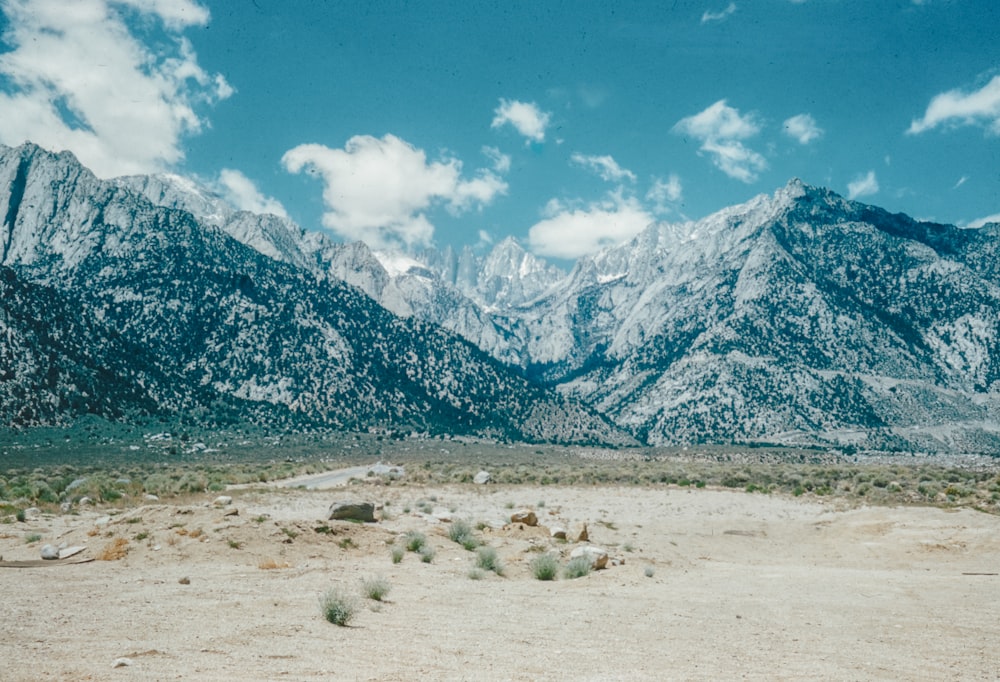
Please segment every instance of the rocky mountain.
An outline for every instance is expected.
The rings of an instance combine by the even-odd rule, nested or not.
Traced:
[[[560,317],[578,339],[590,331],[589,352],[559,356],[543,370],[564,392],[585,399],[650,442],[753,440],[857,443],[863,446],[1000,452],[1000,294],[997,255],[1000,231],[996,225],[974,230],[920,222],[846,199],[795,181],[771,197],[762,196],[694,223],[652,226],[633,241],[580,262],[564,295],[547,302],[547,318]],[[588,317],[599,324],[577,324]]]
[[[362,244],[341,245],[277,218],[233,213],[219,223],[226,232],[272,258],[310,271],[317,279],[349,281],[391,311],[452,330],[531,380],[586,402],[648,443],[741,442],[819,443],[937,451],[1000,452],[1000,288],[1000,225],[969,229],[918,221],[793,181],[785,187],[699,220],[680,224],[653,224],[631,241],[581,259],[565,274],[532,256],[513,240],[503,241],[487,254],[428,251],[411,255],[374,253]],[[206,215],[219,212],[195,193],[191,209]]]
[[[378,426],[524,439],[578,442],[629,442],[627,436],[585,407],[529,382],[454,334],[420,320],[397,317],[348,284],[247,247],[219,228],[197,220],[187,211],[159,206],[120,183],[99,181],[67,152],[55,155],[29,144],[13,149],[0,147],[0,282],[4,288],[0,332],[7,341],[0,359],[0,415],[8,425],[48,424],[90,412],[112,419],[159,414],[180,414],[207,425],[248,420],[307,427],[360,428]],[[231,230],[241,215],[235,214],[222,219]]]

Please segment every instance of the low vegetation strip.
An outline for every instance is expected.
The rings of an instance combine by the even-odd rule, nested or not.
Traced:
[[[168,499],[224,490],[229,486],[267,483],[381,460],[406,465],[406,478],[372,477],[387,486],[471,482],[480,470],[489,469],[491,485],[535,484],[544,486],[583,485],[662,486],[733,489],[756,493],[838,498],[861,504],[965,506],[1000,515],[1000,459],[895,455],[846,455],[841,452],[797,449],[733,447],[610,449],[496,443],[440,439],[385,439],[370,435],[254,437],[218,433],[214,439],[204,434],[196,441],[193,436],[171,440],[134,439],[104,444],[54,443],[32,447],[4,443],[0,458],[0,520],[18,521],[28,507],[52,511],[81,504],[119,505],[150,498]],[[456,534],[454,540],[471,550],[480,542],[472,532]],[[217,447],[193,448],[208,441]],[[174,450],[181,441],[190,451]],[[36,463],[29,463],[33,452],[39,455]]]

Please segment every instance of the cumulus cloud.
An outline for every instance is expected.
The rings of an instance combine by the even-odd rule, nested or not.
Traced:
[[[259,214],[272,214],[284,218],[289,217],[283,205],[276,199],[264,196],[252,181],[240,171],[231,169],[223,169],[220,174],[218,182],[225,198],[237,208]]]
[[[715,165],[730,177],[749,183],[756,180],[759,172],[767,168],[767,163],[763,156],[744,145],[741,141],[757,134],[761,129],[752,115],[742,116],[738,110],[727,105],[725,100],[720,100],[697,114],[680,120],[672,129],[675,133],[688,135],[702,141],[700,150],[710,155]]]
[[[527,143],[544,141],[546,129],[550,123],[551,114],[547,112],[542,112],[535,103],[528,103],[515,100],[501,99],[499,105],[496,109],[494,118],[491,125],[492,128],[499,128],[507,124],[511,125],[523,136],[527,139]]]
[[[462,179],[462,162],[452,157],[428,163],[425,152],[390,133],[380,139],[370,136],[356,136],[349,139],[343,149],[333,149],[317,144],[304,144],[287,151],[281,160],[288,171],[298,173],[304,170],[319,176],[324,182],[323,199],[328,210],[323,217],[323,225],[348,240],[362,240],[376,248],[402,244],[408,247],[429,244],[435,228],[425,214],[431,208],[440,206],[456,215],[476,207],[488,205],[499,195],[506,193],[508,185],[491,170],[479,170],[472,179]]]
[[[621,167],[610,155],[597,156],[593,155],[584,155],[580,153],[573,153],[570,158],[571,163],[592,171],[604,180],[609,182],[636,181],[635,173]]]
[[[0,97],[0,142],[14,146],[28,139],[53,150],[68,149],[101,177],[163,170],[183,159],[182,137],[198,133],[206,124],[196,109],[230,96],[234,91],[221,75],[207,73],[199,64],[191,44],[180,34],[185,28],[206,24],[210,13],[195,0],[5,0],[0,6],[7,23],[2,39],[12,49],[0,55],[0,77],[8,83]],[[136,18],[145,25],[162,29],[164,39],[157,42],[155,48],[142,43],[131,30],[125,17]]]
[[[725,9],[717,12],[712,12],[707,10],[702,14],[701,23],[718,22],[724,20],[737,11],[737,7],[735,3],[731,2]]]
[[[658,214],[665,214],[673,211],[673,206],[682,200],[682,185],[679,177],[675,174],[671,174],[666,180],[659,178],[654,178],[653,182],[645,197],[647,201],[652,203],[654,211]]]
[[[848,198],[852,200],[859,197],[874,195],[879,191],[879,185],[874,170],[870,170],[867,174],[857,176],[853,181],[848,184]]]
[[[1000,136],[1000,75],[996,75],[982,87],[977,90],[967,92],[957,89],[944,92],[933,97],[922,118],[913,120],[907,132],[909,134],[919,134],[941,125],[956,127],[964,125],[984,125],[991,134]]]
[[[571,259],[595,252],[604,247],[619,243],[634,236],[654,221],[654,217],[647,212],[636,198],[623,196],[620,190],[609,194],[603,200],[582,206],[573,206],[557,200],[549,201],[544,213],[547,217],[530,228],[528,238],[529,247],[539,255]]]
[[[496,147],[484,146],[481,151],[491,162],[494,171],[500,174],[505,174],[510,170],[511,162],[511,157],[503,153]]]
[[[814,118],[809,114],[800,114],[786,119],[783,124],[783,130],[785,134],[799,142],[800,144],[805,145],[819,138],[824,132],[817,124]]]

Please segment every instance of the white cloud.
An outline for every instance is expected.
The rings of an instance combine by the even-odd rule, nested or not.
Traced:
[[[665,180],[659,178],[655,178],[645,197],[647,201],[651,202],[656,213],[661,214],[669,213],[673,207],[672,205],[681,201],[682,197],[682,187],[680,179],[676,174],[672,174]]]
[[[493,236],[486,230],[480,229],[478,232],[478,241],[475,248],[483,248],[491,246],[494,242]]]
[[[356,136],[347,141],[344,149],[333,149],[317,144],[300,145],[285,153],[282,160],[286,169],[295,174],[303,170],[319,175],[324,183],[323,198],[328,209],[323,218],[324,225],[346,239],[364,241],[376,248],[400,244],[409,246],[430,244],[434,228],[424,212],[439,205],[456,214],[491,203],[496,196],[507,192],[508,185],[492,171],[481,169],[473,179],[465,180],[461,178],[462,163],[454,157],[428,163],[425,152],[390,134],[380,139],[370,136]]]
[[[963,175],[959,179],[955,184],[952,189],[957,189],[968,181],[968,176]]]
[[[702,141],[701,151],[708,153],[712,158],[714,164],[730,177],[749,183],[756,180],[759,172],[767,168],[767,163],[763,156],[743,145],[741,141],[757,134],[761,130],[752,115],[742,116],[737,109],[728,106],[725,100],[720,100],[697,114],[680,120],[672,129],[675,133],[689,135]]]
[[[784,121],[783,128],[785,134],[797,140],[800,144],[805,145],[820,137],[824,131],[817,124],[814,118],[809,114],[801,114],[791,117]]]
[[[501,99],[499,105],[495,111],[495,116],[491,124],[491,128],[498,128],[510,123],[523,137],[527,138],[527,142],[544,142],[545,133],[550,121],[551,114],[547,112],[542,112],[535,103],[529,103],[513,100]]]
[[[874,195],[879,191],[879,185],[874,170],[870,170],[867,174],[857,176],[853,181],[848,184],[848,198],[852,200],[859,197]]]
[[[604,247],[622,242],[634,236],[655,220],[634,197],[625,197],[618,191],[609,194],[604,200],[581,207],[575,208],[556,200],[549,200],[544,213],[547,217],[530,228],[527,242],[534,253],[539,255],[571,259],[595,252]]]
[[[257,188],[253,182],[240,171],[231,169],[223,169],[220,174],[218,182],[226,199],[237,208],[259,214],[272,214],[287,219],[288,215],[283,205],[276,199],[264,196]]]
[[[996,223],[1000,224],[1000,213],[997,213],[974,220],[965,226],[969,228],[979,228],[989,223]]]
[[[491,162],[494,171],[500,174],[505,174],[510,170],[511,164],[511,157],[503,153],[496,147],[484,146],[481,151]]]
[[[967,93],[957,89],[944,92],[933,97],[923,117],[919,120],[913,120],[907,134],[919,134],[943,124],[955,127],[959,126],[980,124],[985,125],[991,134],[1000,135],[1000,75],[996,75],[982,87],[977,90]]]
[[[573,153],[570,158],[570,162],[592,171],[604,180],[610,182],[621,182],[625,180],[636,182],[636,177],[634,173],[619,166],[617,162],[609,155],[598,156],[594,155],[584,155],[580,153]]]
[[[705,23],[721,21],[725,20],[737,10],[737,7],[735,3],[731,2],[725,9],[717,12],[712,12],[707,10],[702,14],[701,23]]]
[[[179,33],[187,27],[206,24],[210,13],[195,0],[9,0],[1,4],[7,23],[2,39],[13,49],[0,55],[0,75],[10,82],[6,92],[0,92],[0,142],[14,146],[28,139],[53,150],[71,149],[83,163],[103,177],[163,170],[183,159],[182,137],[199,132],[206,123],[195,109],[230,96],[234,91],[221,75],[204,72],[190,43]],[[146,26],[162,25],[164,39],[157,42],[155,49],[142,43],[131,31],[124,17],[138,13]]]

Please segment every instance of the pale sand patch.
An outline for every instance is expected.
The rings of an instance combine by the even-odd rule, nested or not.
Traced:
[[[982,513],[924,508],[838,508],[837,503],[724,491],[611,487],[471,486],[380,486],[368,483],[337,491],[235,490],[236,517],[199,503],[187,506],[156,505],[127,510],[88,537],[99,511],[0,527],[0,553],[5,560],[37,559],[37,546],[24,544],[23,534],[41,532],[45,541],[87,545],[93,555],[116,536],[131,539],[124,560],[36,569],[0,569],[0,676],[5,680],[266,680],[283,679],[408,680],[420,679],[519,680],[805,679],[992,680],[1000,678],[1000,576],[964,574],[1000,572],[1000,519]],[[419,502],[472,522],[502,520],[516,507],[533,507],[542,524],[575,528],[586,520],[592,540],[626,563],[576,580],[536,581],[527,569],[535,547],[558,549],[565,559],[574,544],[553,544],[543,529],[486,529],[479,534],[497,548],[507,568],[506,577],[467,578],[473,555],[447,539],[445,525],[432,523],[417,512]],[[348,629],[322,620],[317,599],[335,585],[361,596],[361,579],[375,575],[387,577],[392,591],[376,612],[367,600]],[[387,505],[392,519],[368,526],[323,521],[329,500],[344,493]],[[389,545],[401,532],[424,531],[438,554],[430,565],[408,552],[401,564],[391,564]],[[118,657],[132,658],[132,666],[111,669]],[[260,569],[267,560],[291,568]]]

